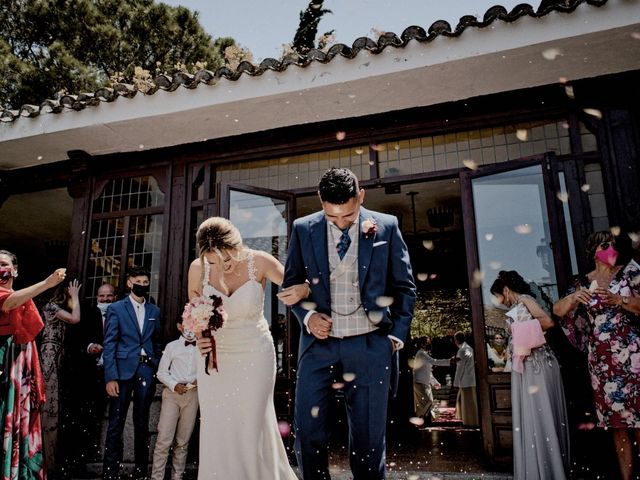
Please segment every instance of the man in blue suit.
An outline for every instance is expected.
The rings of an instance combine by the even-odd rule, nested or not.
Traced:
[[[110,305],[106,311],[103,358],[105,375],[106,391],[110,398],[108,428],[106,437],[103,468],[103,479],[119,479],[119,463],[122,459],[123,442],[122,437],[129,405],[133,397],[135,478],[147,478],[149,451],[149,412],[155,391],[154,376],[156,372],[161,354],[160,334],[161,330],[159,308],[145,300],[149,292],[149,271],[140,267],[132,267],[128,273],[127,285],[131,292],[129,296]]]
[[[359,188],[357,177],[350,170],[332,168],[324,174],[318,186],[322,211],[294,221],[290,242],[283,287],[308,281],[312,292],[305,302],[292,307],[301,327],[295,410],[295,452],[305,480],[329,479],[328,460],[329,422],[328,416],[336,383],[343,384],[349,427],[349,458],[354,480],[385,479],[385,438],[388,399],[393,369],[397,375],[397,351],[402,348],[410,328],[415,300],[415,288],[407,248],[403,240],[395,217],[367,210],[362,207],[365,191]]]

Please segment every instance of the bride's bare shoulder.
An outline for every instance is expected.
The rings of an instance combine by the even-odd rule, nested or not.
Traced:
[[[193,260],[190,265],[189,268],[190,272],[191,270],[200,271],[202,268],[202,263],[200,259],[198,258],[197,258]]]

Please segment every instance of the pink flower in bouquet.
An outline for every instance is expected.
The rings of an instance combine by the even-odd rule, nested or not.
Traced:
[[[184,328],[197,334],[211,339],[212,351],[207,353],[205,361],[205,370],[208,375],[208,370],[209,366],[218,370],[215,339],[213,336],[213,332],[223,327],[227,319],[227,315],[222,305],[222,298],[215,295],[209,297],[201,296],[193,298],[190,302],[186,304],[182,316]]]

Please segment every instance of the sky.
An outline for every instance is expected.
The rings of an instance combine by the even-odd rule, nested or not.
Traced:
[[[362,36],[377,37],[371,29],[394,32],[399,35],[407,26],[418,25],[426,29],[437,20],[447,20],[454,28],[461,16],[472,15],[482,18],[486,10],[497,3],[509,10],[523,1],[517,0],[325,0],[324,7],[334,12],[323,16],[317,31],[322,34],[333,29],[336,42],[351,45],[355,39]],[[214,37],[229,36],[253,53],[255,62],[268,57],[280,58],[283,45],[292,41],[299,22],[299,13],[308,6],[310,0],[161,0],[168,5],[181,5],[200,13],[199,20],[206,32]],[[539,6],[540,0],[528,2],[535,7]]]

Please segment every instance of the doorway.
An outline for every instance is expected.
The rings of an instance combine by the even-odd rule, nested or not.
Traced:
[[[458,177],[418,182],[391,184],[381,187],[366,188],[364,203],[366,208],[396,216],[409,252],[417,289],[416,307],[410,336],[401,352],[401,371],[398,394],[390,403],[387,436],[387,462],[391,471],[406,470],[432,472],[485,471],[482,438],[479,424],[465,425],[455,414],[456,400],[458,389],[453,384],[456,367],[449,360],[456,355],[458,348],[454,345],[453,336],[458,331],[464,332],[471,347],[475,350],[474,333],[472,328],[460,185]],[[414,403],[414,361],[418,348],[418,340],[425,337],[431,340],[431,357],[445,360],[447,365],[433,367],[433,376],[439,388],[433,390],[434,400],[430,415],[417,416]],[[338,470],[342,466],[348,470],[346,459],[346,418],[340,392],[337,392],[332,456],[332,460]],[[295,219],[319,210],[318,195],[297,196]]]

